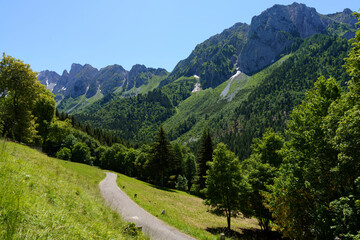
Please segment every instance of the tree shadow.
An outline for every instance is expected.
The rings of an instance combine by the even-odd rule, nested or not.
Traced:
[[[157,189],[169,192],[175,192],[175,190],[168,188],[155,185],[151,184],[148,185],[150,186]]]
[[[265,232],[260,230],[254,229],[241,229],[241,232],[235,231],[234,230],[228,231],[227,228],[218,227],[216,228],[207,228],[206,231],[207,231],[214,235],[219,235],[220,233],[224,233],[226,237],[227,238],[243,240],[278,240],[283,239],[280,233],[272,231],[270,232]]]

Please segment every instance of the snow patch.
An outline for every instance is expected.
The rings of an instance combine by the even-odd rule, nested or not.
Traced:
[[[63,86],[61,90],[64,90],[65,92],[66,88],[64,87]]]
[[[195,85],[194,90],[193,88],[192,93],[198,92],[202,89],[201,88],[200,82],[196,82]]]
[[[225,97],[228,93],[230,89],[231,84],[233,80],[234,79],[239,76],[240,76],[240,75],[242,72],[238,70],[230,79],[230,80],[227,85],[221,93],[220,95],[221,97]]]
[[[197,75],[192,75],[198,80],[200,77]]]

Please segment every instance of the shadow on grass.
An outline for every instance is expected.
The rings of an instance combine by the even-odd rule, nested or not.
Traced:
[[[229,231],[225,228],[217,227],[219,228],[208,228],[205,230],[215,235],[217,235],[221,233],[225,233],[226,238],[236,239],[243,240],[278,240],[283,239],[279,233],[274,231],[268,232],[264,232],[260,230],[252,229],[241,229],[242,233],[233,230]]]
[[[168,188],[155,185],[151,184],[148,185],[150,186],[157,189],[170,192],[176,192],[172,189]]]

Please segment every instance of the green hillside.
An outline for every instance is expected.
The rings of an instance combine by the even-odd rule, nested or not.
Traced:
[[[101,170],[87,165],[69,162],[51,158],[35,150],[25,146],[1,140],[0,145],[0,196],[0,235],[2,239],[134,239],[144,239],[141,233],[132,232],[116,213],[105,206],[97,184],[106,176]]]

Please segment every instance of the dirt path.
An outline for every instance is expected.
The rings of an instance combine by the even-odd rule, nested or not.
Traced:
[[[101,193],[104,198],[108,204],[120,214],[126,221],[130,222],[134,222],[138,227],[142,227],[143,233],[151,238],[149,239],[184,240],[188,240],[193,238],[184,234],[180,232],[176,229],[167,225],[163,222],[147,212],[130,199],[123,191],[119,189],[116,183],[117,174],[106,172],[106,177],[99,185]]]

